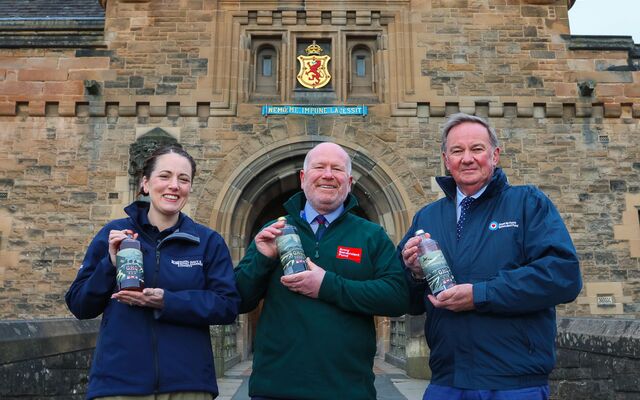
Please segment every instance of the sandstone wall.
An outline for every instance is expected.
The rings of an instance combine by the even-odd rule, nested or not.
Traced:
[[[581,256],[585,288],[577,302],[559,308],[567,315],[640,314],[640,142],[638,135],[640,72],[634,71],[635,46],[624,39],[586,44],[568,35],[567,2],[550,0],[441,0],[350,2],[306,2],[306,8],[281,11],[286,2],[174,1],[108,0],[103,45],[88,49],[2,48],[0,56],[0,319],[68,316],[62,296],[75,275],[90,238],[106,221],[122,215],[121,208],[131,200],[129,146],[156,127],[176,138],[197,159],[199,172],[187,211],[202,223],[216,222],[216,205],[243,163],[272,146],[304,140],[333,139],[374,160],[393,175],[393,190],[401,192],[407,219],[419,206],[440,196],[432,178],[444,173],[439,154],[439,131],[446,116],[458,110],[488,117],[497,128],[504,150],[501,162],[513,184],[536,184],[552,198],[565,219]],[[371,102],[369,117],[261,117],[260,102],[250,101],[250,47],[247,42],[251,33],[309,31],[337,32],[380,29],[380,101]],[[596,304],[610,295],[611,301],[603,306]],[[292,100],[283,92],[283,103]]]

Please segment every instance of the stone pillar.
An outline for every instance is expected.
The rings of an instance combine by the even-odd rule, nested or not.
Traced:
[[[224,330],[223,326],[210,326],[210,334],[214,357],[214,362],[216,374],[216,378],[220,378],[224,376],[225,369],[224,344]]]
[[[417,316],[411,316],[407,315],[405,327],[406,329],[406,364],[405,368],[407,375],[413,378],[429,380],[431,377],[431,371],[428,364],[429,354],[429,350],[424,335],[424,329],[425,315]]]

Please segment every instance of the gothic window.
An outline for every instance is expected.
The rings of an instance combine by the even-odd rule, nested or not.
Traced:
[[[130,199],[143,200],[148,200],[147,196],[138,195],[142,179],[142,170],[144,165],[144,161],[159,147],[172,144],[179,144],[175,138],[161,128],[155,128],[140,137],[135,142],[130,145],[129,149],[130,163],[129,161]]]

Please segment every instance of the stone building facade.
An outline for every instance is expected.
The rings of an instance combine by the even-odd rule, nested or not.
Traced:
[[[186,212],[224,235],[236,263],[260,225],[281,213],[280,203],[299,188],[297,176],[305,153],[315,144],[328,139],[344,146],[353,157],[354,192],[361,202],[360,213],[383,225],[396,243],[407,230],[415,210],[442,195],[433,178],[446,172],[440,157],[440,129],[449,114],[460,111],[485,117],[497,128],[503,150],[501,162],[512,184],[536,184],[554,201],[565,220],[580,255],[585,286],[577,301],[557,308],[563,316],[637,318],[640,314],[640,51],[631,38],[570,36],[567,0],[392,0],[344,1],[106,0],[98,3],[79,1],[48,1],[31,10],[5,4],[7,17],[0,20],[0,320],[22,320],[69,317],[63,298],[92,236],[109,220],[123,215],[122,208],[134,199],[139,162],[150,145],[163,141],[179,141],[196,159],[199,171]],[[424,364],[427,350],[413,319],[378,320],[380,354],[400,354],[408,369]],[[298,83],[299,57],[314,40],[329,57],[330,83],[319,89],[307,89]],[[266,105],[367,106],[367,115],[319,114],[263,114]],[[248,356],[255,315],[245,315],[229,336],[240,358]],[[55,14],[39,15],[48,6]]]

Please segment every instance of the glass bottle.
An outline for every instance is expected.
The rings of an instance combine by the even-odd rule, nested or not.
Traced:
[[[301,241],[295,226],[291,225],[286,222],[286,217],[279,217],[277,221],[285,221],[285,226],[281,229],[282,235],[276,237],[276,242],[279,253],[284,275],[288,275],[293,274],[307,270],[306,256],[302,247]]]
[[[141,251],[141,246],[139,241],[128,235],[120,244],[119,250],[116,255],[117,279],[118,290],[127,290],[142,291],[144,287],[143,255]]]
[[[449,267],[442,251],[439,246],[438,242],[430,238],[427,238],[423,230],[417,230],[414,236],[419,236],[421,240],[418,246],[418,259],[423,272],[427,280],[430,290],[434,296],[456,284],[454,277]]]

